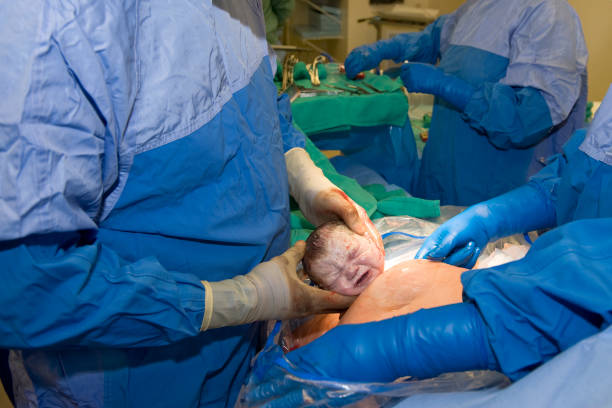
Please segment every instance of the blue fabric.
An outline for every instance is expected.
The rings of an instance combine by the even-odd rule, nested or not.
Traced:
[[[549,0],[524,0],[519,2],[501,3],[494,0],[469,0],[449,16],[442,30],[440,49],[442,59],[451,46],[461,46],[475,48],[507,58],[509,62],[503,77],[498,81],[502,84],[515,87],[532,87],[540,90],[550,109],[552,121],[556,125],[569,115],[577,100],[581,98],[586,84],[586,67],[588,54],[579,17],[573,9],[566,1]]]
[[[433,63],[435,63],[439,56],[440,37],[442,29],[447,16],[442,16],[420,32],[399,34],[390,39],[380,41],[355,48],[346,58],[345,63],[346,74],[348,78],[354,78],[359,72],[377,67],[382,60],[387,59],[392,59],[398,63],[406,60]]]
[[[553,203],[555,208],[557,226],[571,221],[579,219],[612,217],[612,166],[595,159],[581,150],[588,130],[584,129],[576,132],[564,148],[563,154],[555,155],[546,167],[536,175],[531,178],[530,184],[544,192]],[[612,119],[609,118],[607,124],[611,123]],[[607,134],[601,134],[605,138]]]
[[[0,261],[3,265],[0,316],[7,324],[0,327],[0,346],[21,348],[41,406],[232,406],[257,345],[257,324],[199,332],[204,307],[202,279],[217,280],[248,272],[255,265],[283,252],[289,244],[288,186],[278,179],[286,173],[283,151],[303,144],[303,137],[284,121],[287,112],[279,111],[259,2],[152,2],[127,1],[54,3],[36,2],[0,4],[0,56],[10,63],[0,66],[0,86],[5,92],[0,111],[0,226]]]
[[[278,399],[274,402],[283,407],[301,405],[307,401],[301,401],[299,405],[285,396],[302,387],[278,367],[296,369],[291,371],[299,378],[320,380],[342,384],[348,382],[376,383],[389,382],[401,377],[429,378],[442,373],[461,371],[468,369],[492,369],[496,367],[495,359],[486,344],[485,328],[482,319],[473,304],[461,303],[430,309],[425,309],[409,314],[375,322],[337,326],[314,341],[283,356],[278,354],[278,348],[266,350],[258,360],[249,383],[250,389],[248,397],[251,404],[258,405],[272,398]],[[307,386],[306,395],[311,391]]]
[[[508,235],[561,225],[576,219],[612,217],[612,166],[593,157],[605,157],[610,129],[612,105],[608,106],[596,115],[596,120],[587,133],[586,129],[578,130],[563,148],[563,154],[556,155],[551,158],[548,165],[532,178],[528,184],[500,196],[475,205],[450,220],[437,229],[426,241],[415,257],[441,260],[459,266],[472,267],[481,250],[488,241]],[[583,151],[586,138],[592,156]],[[612,91],[604,101],[612,100]]]
[[[395,62],[400,63],[406,60],[427,63],[435,63],[440,56],[440,48],[442,31],[448,16],[442,15],[422,31],[417,33],[405,33],[394,36],[391,40],[396,42],[401,49],[399,54],[393,58]]]
[[[546,407],[561,406],[569,408],[598,407],[606,406],[612,398],[612,390],[609,385],[608,374],[612,359],[612,327],[600,333],[582,341],[559,355],[520,380],[503,389],[488,389],[479,391],[446,393],[431,393],[412,396],[395,405],[394,408],[437,408],[441,407],[458,408],[480,408]]]
[[[2,272],[6,283],[1,289],[3,298],[2,318],[13,323],[0,327],[3,346],[18,348],[58,347],[71,345],[92,346],[121,346],[162,345],[197,334],[203,314],[203,288],[196,276],[168,271],[153,257],[142,259],[131,264],[120,258],[113,249],[100,243],[77,245],[81,239],[78,234],[52,234],[18,241],[14,245],[2,243],[0,259],[7,266]],[[24,304],[30,297],[46,307],[26,308]],[[119,312],[126,313],[125,318],[117,319]]]
[[[440,69],[430,64],[418,63],[407,63],[402,65],[401,70],[401,78],[408,91],[433,94],[442,98],[449,103],[460,110],[463,110],[474,94],[474,88],[467,82],[455,76],[446,74]]]
[[[278,104],[280,128],[283,138],[283,147],[285,152],[295,147],[305,148],[305,137],[303,133],[295,127],[293,125],[293,118],[291,110],[291,104],[289,95],[286,93],[282,93],[278,98]]]
[[[344,156],[355,162],[370,168],[382,176],[387,183],[397,185],[409,192],[413,191],[418,177],[419,163],[418,154],[411,125],[408,120],[403,127],[389,126],[363,127],[365,128],[352,127],[350,130],[315,134],[309,136],[319,149],[342,150]]]
[[[580,147],[580,149],[595,159],[612,166],[612,85],[610,85],[607,94],[597,112],[596,116],[593,121],[588,134],[584,142]]]
[[[487,135],[491,144],[499,149],[504,150],[515,148],[528,148],[534,146],[548,134],[552,126],[549,110],[545,100],[539,91],[530,87],[513,87],[497,83],[493,84],[487,83],[471,95],[471,99],[466,106],[463,117],[473,128]]]
[[[491,344],[502,368],[515,379],[543,363],[543,365],[504,390],[489,390],[480,392],[417,396],[404,401],[397,407],[428,406],[476,407],[549,406],[560,405],[574,407],[605,405],[611,397],[606,377],[611,362],[612,328],[608,327],[612,318],[611,304],[612,282],[609,271],[612,264],[612,245],[609,235],[612,225],[612,166],[596,158],[605,158],[609,144],[612,106],[608,102],[612,100],[612,90],[607,95],[590,128],[577,131],[564,147],[563,154],[556,155],[544,169],[531,179],[530,186],[546,194],[554,206],[559,227],[545,234],[537,240],[525,258],[519,261],[486,270],[465,272],[462,277],[466,295],[475,302],[488,325]],[[578,340],[590,337],[573,346]],[[558,357],[551,357],[564,350]]]
[[[612,320],[612,276],[609,272],[612,261],[612,241],[609,236],[612,225],[612,167],[588,155],[580,149],[587,135],[584,129],[576,132],[564,148],[564,152],[554,157],[549,165],[531,179],[529,184],[506,194],[475,206],[449,221],[446,228],[473,236],[469,229],[483,228],[490,236],[501,236],[530,229],[551,226],[556,221],[558,227],[546,233],[536,241],[524,259],[489,269],[466,272],[461,276],[466,300],[475,302],[488,326],[489,340],[503,372],[515,380],[577,342],[606,328]],[[606,110],[597,113],[597,120],[587,134],[594,135],[592,146],[598,146],[605,152],[611,118]],[[457,225],[464,217],[471,219],[470,225]],[[484,218],[470,217],[470,211]],[[612,91],[604,100],[612,99]]]
[[[467,271],[462,276],[465,297],[476,304],[487,325],[489,341],[502,371],[512,379],[517,379],[583,339],[595,334],[609,326],[612,321],[612,275],[609,270],[612,263],[612,242],[609,238],[609,233],[612,229],[612,218],[602,218],[576,221],[566,224],[546,233],[537,240],[524,258],[518,261],[487,269]]]
[[[583,126],[586,97],[586,69],[587,51],[578,17],[566,2],[547,0],[531,0],[510,3],[491,0],[470,0],[447,17],[440,35],[440,68],[447,74],[460,78],[474,87],[475,91],[464,111],[460,111],[441,98],[436,98],[429,136],[423,155],[416,195],[426,198],[441,200],[441,204],[469,205],[499,195],[523,184],[543,166],[544,159],[559,152],[574,130]]]

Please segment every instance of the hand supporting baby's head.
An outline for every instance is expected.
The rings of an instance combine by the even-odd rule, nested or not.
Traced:
[[[306,251],[303,261],[304,270],[316,284],[323,288],[347,295],[356,295],[362,292],[384,269],[384,252],[378,241],[380,236],[370,237],[371,234],[361,235],[355,234],[343,223],[339,221],[330,221],[318,227],[309,237],[306,242]]]

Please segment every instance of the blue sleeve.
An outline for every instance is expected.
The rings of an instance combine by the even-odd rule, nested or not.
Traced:
[[[394,62],[401,63],[407,60],[414,62],[420,62],[432,64],[436,63],[440,56],[440,49],[441,33],[448,16],[444,14],[429,25],[422,32],[403,33],[393,37],[393,42],[401,48],[400,52],[394,54],[402,56],[399,58],[394,58]]]
[[[568,3],[545,1],[527,11],[510,38],[509,61],[505,76],[497,83],[485,83],[480,86],[467,106],[464,114],[467,121],[476,129],[486,134],[492,144],[501,149],[532,146],[548,135],[549,130],[565,121],[586,88],[586,66],[588,55],[579,18]]]
[[[533,146],[547,136],[553,125],[548,106],[541,94],[537,89],[529,87],[514,87],[498,83],[487,83],[477,88],[465,108],[462,116],[473,128],[486,135],[492,144],[501,149]]]
[[[167,271],[155,258],[147,258],[129,264],[108,248],[97,243],[78,245],[80,238],[77,234],[67,233],[0,243],[1,280],[0,295],[0,348],[33,348],[63,346],[121,347],[161,346],[199,334],[204,308],[204,287],[195,276]]]
[[[526,14],[513,32],[510,39],[509,62],[505,76],[500,80],[501,84],[513,87],[530,87],[538,90],[548,106],[553,126],[558,125],[567,118],[586,85],[588,53],[579,17],[567,2],[549,1],[541,1],[536,7],[526,9]]]
[[[296,147],[304,148],[305,144],[305,135],[293,124],[290,100],[289,96],[283,92],[278,99],[278,104],[280,128],[283,140],[284,153]]]
[[[555,154],[549,158],[545,167],[533,176],[530,179],[528,184],[546,195],[553,204],[558,211],[559,188],[562,182],[562,176],[568,164],[568,153],[570,157],[577,149],[584,137],[586,130],[578,130],[566,144],[562,153]]]
[[[533,186],[548,196],[554,206],[558,225],[566,223],[576,219],[589,218],[604,218],[612,216],[612,191],[609,187],[612,179],[612,167],[592,157],[579,149],[585,138],[588,129],[582,129],[575,132],[571,139],[566,143],[561,154],[554,155],[549,160],[547,166],[531,178],[529,184]]]
[[[513,379],[517,379],[579,341],[604,329],[612,323],[612,273],[612,241],[609,236],[612,226],[612,218],[578,220],[559,227],[546,233],[538,239],[525,257],[518,261],[488,269],[467,271],[461,276],[466,300],[475,303],[486,322],[490,343],[503,372]]]

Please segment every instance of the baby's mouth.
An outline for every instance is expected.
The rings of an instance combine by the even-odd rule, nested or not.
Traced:
[[[369,270],[368,270],[359,277],[355,283],[355,287],[359,287],[368,282],[369,279],[371,275],[371,271]]]

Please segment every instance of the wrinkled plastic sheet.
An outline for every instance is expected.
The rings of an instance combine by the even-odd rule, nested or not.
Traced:
[[[425,240],[440,224],[461,211],[461,207],[453,207],[447,217],[430,220],[426,220],[405,216],[384,217],[373,222],[375,226],[382,236],[385,249],[385,269],[389,269],[402,262],[413,259]],[[533,232],[528,235],[517,234],[499,239],[488,244],[482,251],[475,268],[485,268],[520,259],[525,255],[531,246],[530,241],[537,239],[537,233]],[[445,207],[441,207],[442,213]]]
[[[381,235],[385,249],[385,271],[402,262],[413,259],[426,238],[439,226],[436,223],[408,216],[392,216],[375,220],[374,225]]]

